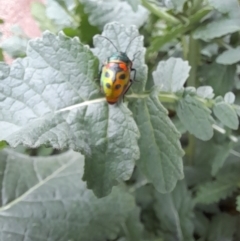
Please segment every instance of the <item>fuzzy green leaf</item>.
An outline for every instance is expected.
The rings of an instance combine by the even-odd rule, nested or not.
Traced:
[[[139,142],[140,152],[140,158],[137,163],[141,171],[160,193],[170,192],[175,186],[177,181],[183,178],[183,173],[182,158],[183,152],[179,141],[180,135],[167,115],[167,111],[161,104],[158,99],[157,93],[153,92],[149,97],[139,99],[139,100],[129,103],[129,107],[133,113],[135,120],[138,125],[141,135]]]
[[[31,241],[47,240],[56,241],[76,240],[93,241],[110,239],[114,239],[117,235],[121,227],[121,223],[125,222],[130,213],[135,207],[133,198],[119,188],[114,188],[112,193],[107,198],[97,199],[91,191],[86,189],[86,185],[81,179],[83,172],[84,158],[78,153],[71,151],[65,153],[57,156],[45,157],[29,157],[25,155],[19,154],[11,150],[5,150],[0,152],[0,158],[1,162],[0,169],[1,198],[0,219],[0,226],[1,240],[7,240],[16,241],[25,239]]]
[[[98,70],[98,61],[87,47],[82,45],[77,38],[70,39],[60,33],[58,37],[45,31],[43,37],[29,42],[26,58],[13,62],[11,68],[3,64],[0,66],[1,72],[1,83],[0,98],[1,102],[0,123],[0,140],[5,140],[12,146],[23,144],[33,148],[46,144],[58,149],[69,148],[82,151],[86,156],[86,162],[84,179],[99,197],[110,193],[112,185],[116,185],[120,181],[128,179],[131,175],[134,167],[135,160],[139,158],[139,151],[137,143],[139,132],[129,110],[123,104],[111,106],[106,103],[105,99],[101,97],[98,84],[94,80]]]
[[[193,204],[191,196],[184,181],[180,181],[172,192],[168,194],[162,194],[155,192],[155,200],[154,209],[156,214],[160,221],[160,228],[163,233],[164,239],[166,241],[176,240],[181,241],[193,241],[193,228],[194,230],[193,221]]]
[[[102,35],[110,39],[119,51],[125,52],[128,46],[127,54],[130,59],[134,59],[133,66],[136,70],[136,79],[138,82],[133,84],[129,93],[132,91],[135,92],[141,92],[144,90],[147,78],[147,67],[145,63],[145,49],[143,46],[143,37],[139,36],[139,32],[135,26],[131,26],[126,28],[122,25],[118,23],[110,23],[105,26]],[[94,44],[95,48],[93,50],[94,54],[99,58],[101,63],[104,63],[107,59],[112,54],[116,52],[116,50],[112,44],[107,40],[98,36],[94,37]],[[129,42],[134,39],[131,43]]]
[[[206,107],[205,108],[204,104],[195,98],[187,94],[184,98],[179,101],[177,109],[177,113],[180,120],[187,130],[198,138],[202,140],[210,140],[213,135],[213,130],[212,125],[213,121],[210,110]]]
[[[230,128],[235,130],[238,129],[239,122],[238,117],[235,111],[232,106],[227,103],[223,102],[219,102],[214,105],[213,111],[217,118],[225,125]]]
[[[99,27],[101,30],[105,24],[115,21],[117,21],[127,26],[132,25],[137,25],[135,26],[140,27],[144,24],[148,17],[148,12],[145,8],[140,5],[139,4],[138,9],[135,13],[131,6],[126,2],[119,0],[92,1],[86,0],[81,0],[81,2],[85,7],[85,11],[89,16],[89,22],[93,25]]]
[[[224,240],[228,241],[232,241],[236,226],[236,219],[234,216],[230,216],[230,215],[226,213],[222,213],[213,217],[212,221],[209,227],[209,231],[208,235],[207,240],[211,241]]]
[[[233,48],[225,51],[217,57],[216,62],[220,64],[222,64],[229,65],[234,64],[240,61],[240,47],[236,47],[238,48]]]
[[[174,58],[170,57],[167,61],[160,61],[157,67],[156,71],[153,72],[153,78],[155,85],[159,86],[160,87],[162,91],[171,92],[176,92],[182,89],[183,86],[189,75],[190,67],[187,61],[183,61],[182,59],[178,58]]]
[[[204,26],[205,25],[203,25],[195,30],[194,33],[194,38],[197,39],[201,39],[205,41],[208,41],[212,39],[222,37],[222,36],[236,32],[240,30],[240,22],[238,18],[237,19],[233,19],[223,18],[212,22],[211,22]]]

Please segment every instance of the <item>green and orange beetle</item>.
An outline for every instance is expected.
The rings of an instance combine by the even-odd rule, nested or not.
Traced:
[[[124,96],[131,86],[135,80],[136,74],[136,69],[132,68],[134,59],[130,60],[126,53],[129,47],[132,42],[137,36],[130,41],[124,53],[118,50],[111,40],[103,36],[99,36],[108,40],[113,46],[117,51],[110,56],[102,67],[100,75],[100,82],[101,90],[104,94],[108,103],[113,104],[117,103],[120,98]],[[133,79],[131,79],[131,72],[134,72]],[[136,53],[134,56],[135,57]]]

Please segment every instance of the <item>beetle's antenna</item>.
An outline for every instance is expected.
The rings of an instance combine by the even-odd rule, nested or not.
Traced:
[[[136,58],[136,57],[140,52],[141,54],[141,50],[140,50],[136,52],[133,56],[132,63]]]
[[[127,53],[127,51],[133,41],[134,40],[138,37],[139,37],[141,36],[137,36],[132,39],[131,40],[127,46],[126,51],[125,49],[125,53]]]
[[[104,38],[110,42],[117,51],[118,52],[120,51],[118,49],[111,40],[104,36],[100,35],[97,37],[101,37]]]

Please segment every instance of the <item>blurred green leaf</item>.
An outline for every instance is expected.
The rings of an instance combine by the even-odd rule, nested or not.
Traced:
[[[198,96],[199,96],[205,99],[212,99],[214,97],[213,88],[210,86],[201,86],[197,88],[197,92],[196,92]]]
[[[47,18],[51,20],[57,28],[58,32],[64,28],[68,27],[75,28],[79,25],[80,19],[74,12],[73,10],[76,6],[75,5],[75,1],[73,0],[47,0],[46,5],[46,14]]]
[[[208,240],[211,241],[224,240],[229,241],[233,240],[233,236],[236,230],[236,219],[234,216],[230,216],[230,215],[226,213],[222,213],[213,217],[212,222],[210,223],[208,236]]]
[[[237,189],[236,184],[236,183],[229,181],[225,180],[223,181],[219,180],[219,181],[208,182],[204,184],[204,183],[199,186],[198,189],[197,195],[195,199],[195,203],[209,204],[217,202],[222,199],[224,199],[229,196]]]
[[[234,81],[234,77],[236,72],[236,66],[232,65],[222,65],[215,63],[211,63],[213,64],[207,64],[202,67],[200,71],[200,75],[203,83],[204,85],[208,85],[212,87],[216,96],[221,95],[221,96],[225,95],[225,93],[232,90]]]
[[[234,93],[230,92],[227,92],[224,97],[224,101],[229,104],[233,104],[235,100],[235,96]]]
[[[33,17],[37,22],[41,30],[44,30],[42,31],[48,30],[53,33],[57,33],[57,32],[59,29],[60,28],[56,26],[52,20],[47,17],[46,12],[46,5],[42,3],[34,1],[34,2],[31,3],[31,13]]]
[[[93,36],[100,33],[100,32],[97,27],[93,26],[90,24],[88,19],[89,19],[88,15],[84,12],[84,8],[83,4],[80,3],[77,8],[76,11],[76,13],[80,16],[81,20],[79,28],[78,28],[80,33],[79,34],[82,43],[92,44],[93,38]]]
[[[171,1],[173,5],[174,9],[176,9],[177,12],[183,12],[183,10],[184,4],[188,1],[186,0],[171,0]]]
[[[168,194],[161,194],[155,191],[155,201],[154,208],[157,215],[160,221],[160,228],[163,233],[164,241],[171,241],[175,240],[182,241],[194,241],[193,234],[194,227],[193,224],[193,204],[190,192],[187,189],[187,187],[184,181],[179,181],[176,186],[172,192]]]
[[[134,12],[135,10],[135,13],[138,9],[138,5],[140,5],[140,0],[126,0],[132,8]]]
[[[238,17],[240,16],[239,13],[240,9],[239,6],[239,2],[236,0],[230,0],[226,1],[218,0],[209,0],[209,4],[219,11],[220,12],[224,14],[228,14],[233,17]]]
[[[187,61],[183,61],[182,59],[178,58],[170,58],[166,61],[160,61],[157,67],[157,68],[153,73],[153,78],[155,85],[159,86],[162,91],[171,92],[176,92],[182,89],[184,84],[187,79],[189,75],[190,67]]]
[[[237,209],[240,213],[240,195],[238,196],[237,197],[236,203],[237,205]]]
[[[233,19],[223,18],[217,20],[201,26],[194,31],[194,35],[193,35],[195,39],[201,39],[205,41],[208,41],[212,39],[222,37],[222,36],[236,32],[240,30],[240,20],[238,19]]]
[[[206,216],[201,212],[199,211],[195,211],[194,216],[194,230],[198,236],[202,237],[204,241],[206,238],[207,234],[210,223],[210,222]]]
[[[19,36],[13,36],[9,38],[8,38],[1,43],[1,47],[7,54],[13,58],[22,57],[24,57],[26,53],[26,49],[28,40],[27,38]]]
[[[187,94],[184,98],[179,100],[177,108],[177,113],[180,120],[187,130],[198,138],[202,140],[209,140],[213,135],[213,130],[212,126],[213,122],[213,118],[211,116],[211,111],[201,102],[195,98]]]
[[[143,236],[143,226],[140,220],[140,209],[136,207],[136,208],[131,211],[128,217],[124,226],[123,225],[123,229],[127,238],[127,241],[141,241]]]
[[[225,125],[230,128],[235,130],[238,129],[239,123],[238,117],[235,111],[231,105],[222,101],[223,102],[215,103],[215,104],[213,108],[213,111],[216,117]]]
[[[120,0],[113,0],[97,1],[81,0],[81,2],[84,6],[85,13],[89,15],[89,21],[92,25],[96,26],[100,29],[102,29],[105,24],[115,21],[117,21],[127,26],[132,25],[137,25],[135,26],[140,27],[144,24],[148,17],[148,11],[140,5],[139,4],[138,9],[135,13],[131,6],[126,2],[124,2]]]
[[[234,64],[240,61],[240,47],[236,47],[238,48],[233,48],[225,51],[217,57],[216,62],[220,64],[222,64],[229,65]]]
[[[81,179],[83,174],[84,158],[78,153],[69,151],[61,155],[49,157],[29,157],[25,155],[19,154],[11,150],[7,149],[0,153],[1,166],[0,164],[1,174],[0,178],[2,193],[1,191],[0,228],[2,240],[19,240],[26,239],[30,241],[48,240],[55,241],[71,240],[98,241],[116,238],[123,222],[125,222],[135,206],[132,196],[128,194],[119,188],[114,188],[111,194],[107,198],[97,199],[92,192],[86,188],[86,184]]]

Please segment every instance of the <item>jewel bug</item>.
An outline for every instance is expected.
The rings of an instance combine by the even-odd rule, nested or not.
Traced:
[[[113,43],[111,40],[104,36],[99,36],[108,40],[113,46],[117,51],[109,57],[106,62],[102,67],[100,74],[100,82],[101,90],[104,94],[108,103],[113,104],[117,103],[119,99],[125,95],[135,80],[136,76],[136,69],[132,68],[134,59],[138,52],[134,54],[133,60],[130,60],[126,53],[131,44],[133,40],[139,36],[134,37],[129,43],[126,48],[124,52],[119,51],[117,47]],[[133,71],[133,79],[131,79],[131,74]]]

